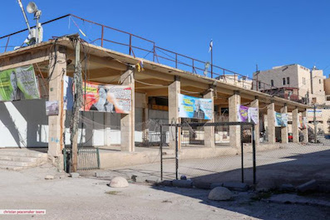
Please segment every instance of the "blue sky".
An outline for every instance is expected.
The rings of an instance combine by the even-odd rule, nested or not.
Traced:
[[[310,68],[315,65],[320,69],[325,69],[324,73],[327,77],[330,72],[330,30],[329,26],[330,16],[329,12],[330,6],[330,1],[324,0],[285,0],[208,0],[198,1],[194,0],[138,1],[124,1],[98,0],[90,1],[62,0],[50,1],[34,0],[43,13],[41,21],[45,21],[69,13],[116,28],[127,31],[154,41],[159,46],[204,61],[210,61],[210,53],[208,53],[209,41],[213,38],[214,46],[213,54],[214,58],[214,64],[240,73],[244,75],[251,75],[257,64],[261,70],[269,69],[274,66],[297,63]],[[16,0],[7,0],[2,2],[0,36],[25,28],[24,20]],[[66,19],[61,25],[49,27],[55,29],[61,27],[63,33],[69,32],[79,32],[72,20]],[[89,39],[94,39],[101,31],[86,24],[77,22],[78,26],[86,33]],[[47,39],[53,36],[60,36],[62,33],[51,33],[45,26],[45,35]],[[28,5],[29,0],[22,0],[24,6]],[[29,14],[30,23],[35,23]],[[2,40],[0,46],[4,46],[6,42]],[[109,37],[114,35],[110,33],[106,33]],[[9,44],[19,44],[14,41]]]

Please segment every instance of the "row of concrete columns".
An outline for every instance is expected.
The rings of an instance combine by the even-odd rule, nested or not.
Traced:
[[[122,74],[121,79],[122,85],[129,85],[132,90],[131,112],[128,114],[121,114],[121,151],[135,152],[134,134],[135,130],[135,89],[134,68],[128,68],[126,72]],[[58,101],[63,99],[63,79],[62,77],[66,72],[65,52],[59,48],[56,51],[57,63],[54,65],[55,60],[50,60],[50,65],[55,67],[51,70],[49,86],[49,101],[56,100]],[[49,147],[48,151],[49,155],[56,157],[61,155],[61,150],[63,147],[63,141],[64,123],[63,114],[59,114],[58,116],[49,116]],[[168,88],[168,105],[169,123],[180,123],[178,96],[180,93],[180,78],[176,76]],[[273,102],[267,106],[268,130],[268,139],[271,144],[275,143],[275,117],[274,119],[275,106]],[[233,92],[233,95],[228,99],[229,111],[229,121],[237,121],[237,109],[241,102],[241,98],[239,92]],[[240,148],[241,135],[239,126],[230,126],[230,145],[238,149]],[[214,127],[205,127],[204,132],[204,141],[206,147],[215,148],[215,131]],[[293,132],[293,142],[299,142],[298,121],[298,109],[295,109],[292,113],[293,122],[292,126]],[[175,127],[170,128],[170,132],[169,144],[172,149],[175,145]],[[210,86],[210,90],[206,91],[203,97],[206,98],[212,99],[214,104],[214,91],[213,86]],[[287,135],[288,131],[286,126],[281,129],[282,142],[287,143],[288,139]],[[255,134],[256,144],[259,145],[259,123],[255,127]],[[259,101],[256,96],[254,101],[251,102],[251,107],[255,107],[259,108]],[[284,106],[281,110],[282,113],[287,113],[287,106]],[[308,134],[306,128],[304,133],[305,137],[304,140],[307,141]],[[63,109],[63,102],[59,101],[59,109]],[[181,135],[178,135],[178,143],[180,149],[180,139]],[[181,134],[180,128],[177,134]],[[213,119],[209,122],[214,122],[214,116]],[[214,113],[214,105],[212,105],[213,111]],[[107,131],[105,132],[108,134],[111,132]],[[55,57],[54,53],[51,57]],[[306,112],[302,113],[306,116]]]
[[[169,96],[169,123],[179,123],[179,115],[178,111],[179,105],[178,100],[178,96],[180,93],[180,82],[179,78],[175,78],[174,82],[170,85],[168,89]],[[267,125],[268,143],[271,144],[276,144],[275,133],[275,105],[272,101],[271,103],[267,105],[267,115],[268,127]],[[239,91],[234,91],[232,96],[228,97],[229,117],[229,122],[235,122],[238,120],[237,117],[238,107],[241,103],[241,99]],[[230,146],[240,149],[241,141],[241,135],[240,126],[230,126],[229,130],[230,136]],[[204,127],[204,143],[205,147],[215,148],[215,131],[214,127]],[[298,109],[294,109],[292,112],[292,120],[293,142],[298,144],[299,140],[299,122]],[[288,127],[281,127],[281,135],[282,143],[288,143]],[[260,142],[260,129],[259,123],[255,125],[255,134],[256,146],[258,146]],[[209,91],[202,97],[212,99],[214,104],[214,92],[211,86]],[[174,149],[175,145],[174,128],[172,128],[170,138],[170,147]],[[259,102],[258,97],[254,97],[256,98],[250,104],[251,107],[259,108]],[[303,129],[304,138],[304,142],[308,142],[308,129]],[[286,105],[281,108],[281,113],[288,113]],[[303,112],[303,116],[306,116],[306,112],[307,111]],[[209,121],[214,123],[214,116],[213,119]],[[180,139],[178,142],[180,149]],[[180,138],[180,135],[177,136]]]

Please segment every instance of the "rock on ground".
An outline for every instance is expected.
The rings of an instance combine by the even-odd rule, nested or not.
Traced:
[[[230,190],[224,187],[217,187],[213,189],[209,192],[208,199],[218,201],[223,201],[230,200],[232,198],[233,194]]]
[[[125,178],[121,177],[115,177],[111,180],[110,185],[110,187],[117,188],[123,188],[128,187],[128,182]]]

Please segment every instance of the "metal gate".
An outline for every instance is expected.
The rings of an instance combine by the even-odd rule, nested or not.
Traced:
[[[88,148],[84,147],[82,148],[78,148],[77,171],[78,170],[84,170],[99,169],[100,167],[100,162],[99,149],[97,148]],[[71,168],[72,154],[71,148],[64,148],[63,150],[64,170],[69,173],[71,172]]]
[[[240,126],[241,146],[241,180],[244,184],[244,141],[246,141],[246,137],[244,136],[243,127],[247,126],[251,128],[251,134],[252,154],[252,158],[253,164],[252,168],[253,178],[253,184],[256,185],[256,155],[255,132],[255,124],[252,122],[215,122],[213,123],[192,123],[170,124],[160,124],[160,161],[161,180],[163,180],[163,163],[165,159],[175,159],[175,178],[178,179],[179,167],[179,162],[178,139],[178,128],[188,127],[188,126],[192,127],[211,126],[213,127],[218,126]],[[175,141],[175,157],[171,158],[166,157],[164,158],[163,148],[164,144],[164,139],[163,128],[166,127],[175,127],[175,133],[174,131]]]

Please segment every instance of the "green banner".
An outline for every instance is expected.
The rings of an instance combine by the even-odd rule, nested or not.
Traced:
[[[39,99],[40,95],[38,83],[37,78],[36,80],[34,69],[32,65],[22,67],[0,71],[0,101],[10,101],[22,99]]]
[[[16,99],[17,93],[17,85],[16,74],[13,68],[8,70],[0,71],[0,101],[11,101]]]

